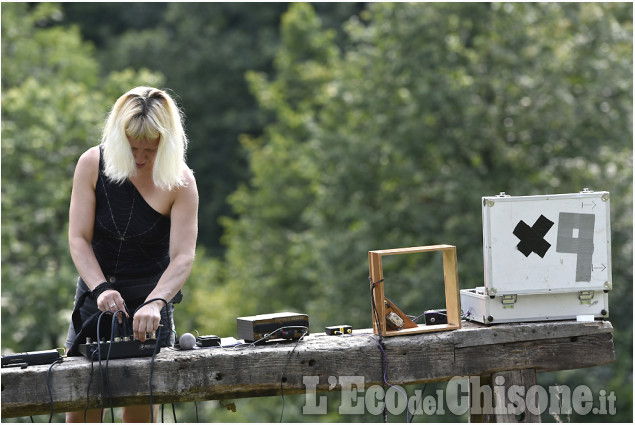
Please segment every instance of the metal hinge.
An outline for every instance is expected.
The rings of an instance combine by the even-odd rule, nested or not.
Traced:
[[[594,291],[579,291],[578,297],[580,301],[581,304],[590,304],[594,296]]]
[[[495,205],[495,201],[492,199],[487,199],[483,198],[483,206],[492,207]],[[508,195],[504,192],[500,192],[499,195],[495,195],[494,198],[508,198],[512,196],[510,195]]]

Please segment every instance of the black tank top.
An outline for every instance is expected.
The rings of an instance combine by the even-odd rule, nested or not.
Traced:
[[[129,179],[120,184],[113,182],[104,174],[102,154],[100,149],[99,172],[95,191],[96,195],[96,212],[92,246],[100,267],[107,278],[113,276],[117,279],[134,279],[154,276],[165,271],[169,263],[169,252],[170,218],[153,209],[144,199]]]

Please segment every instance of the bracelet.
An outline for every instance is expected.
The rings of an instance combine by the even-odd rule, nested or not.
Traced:
[[[91,291],[91,297],[96,301],[99,296],[104,292],[108,290],[113,290],[113,288],[109,282],[105,281],[101,283]]]

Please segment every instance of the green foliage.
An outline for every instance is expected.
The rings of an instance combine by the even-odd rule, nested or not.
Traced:
[[[239,218],[226,221],[227,285],[244,294],[242,309],[257,313],[291,308],[309,313],[313,329],[344,321],[358,327],[369,327],[367,250],[442,243],[457,245],[461,287],[480,286],[482,277],[480,197],[504,191],[516,195],[577,192],[585,187],[612,191],[614,287],[611,312],[617,329],[628,329],[631,309],[632,287],[632,119],[632,46],[630,21],[618,22],[619,8],[628,6],[589,4],[372,4],[359,21],[353,17],[346,26],[351,42],[338,52],[330,32],[322,29],[308,4],[294,4],[282,21],[282,45],[276,56],[276,72],[269,81],[262,73],[248,76],[261,106],[275,113],[262,138],[243,140],[249,151],[253,178],[229,198]],[[440,262],[432,256],[423,260],[399,259],[385,269],[388,296],[412,315],[443,304]],[[616,374],[615,388],[629,388],[631,375]],[[633,339],[626,332],[617,349],[630,347]],[[601,368],[585,373],[587,381],[600,378]],[[570,377],[568,382],[580,382],[582,375]]]
[[[64,3],[64,10],[68,12],[68,22],[77,22],[85,34],[101,47],[98,54],[104,70],[119,70],[127,67],[140,68],[145,67],[161,72],[165,77],[165,84],[178,95],[187,116],[187,131],[191,141],[188,151],[189,163],[196,172],[200,198],[200,217],[199,244],[205,246],[211,255],[222,256],[224,249],[220,242],[224,230],[218,221],[218,217],[235,215],[225,200],[239,183],[247,179],[249,173],[244,151],[238,141],[241,134],[259,135],[268,120],[250,93],[244,77],[246,71],[271,72],[273,58],[280,40],[278,29],[280,17],[288,7],[288,3],[200,3],[175,2],[161,5],[146,3],[124,4],[95,3],[91,5]],[[337,28],[361,5],[353,3],[324,3],[319,6],[320,13],[327,16],[329,24]]]
[[[232,214],[224,199],[235,189],[236,182],[245,178],[246,166],[244,155],[237,142],[239,134],[259,132],[264,124],[253,98],[249,95],[243,74],[249,69],[270,70],[269,62],[277,43],[276,27],[279,15],[286,8],[285,4],[251,4],[249,9],[238,3],[168,3],[158,19],[159,25],[145,25],[143,21],[128,26],[128,30],[115,38],[98,38],[104,48],[99,54],[106,70],[147,67],[161,72],[166,77],[165,84],[176,93],[187,116],[187,131],[190,142],[188,150],[188,162],[195,171],[201,200],[200,209],[201,224],[199,234],[199,244],[206,246],[211,254],[218,255],[223,252],[219,242],[223,231],[217,221],[219,216]],[[94,33],[89,28],[90,20],[101,12],[124,15],[127,7],[100,4],[95,10],[77,16],[88,33]],[[153,5],[140,6],[139,16],[154,14]]]
[[[77,274],[68,253],[67,234],[68,210],[74,166],[81,153],[99,142],[100,129],[108,108],[122,92],[141,82],[158,83],[161,78],[146,71],[137,73],[129,71],[113,74],[100,85],[99,70],[92,47],[82,41],[77,28],[49,27],[48,22],[60,19],[60,9],[47,3],[31,7],[23,3],[11,3],[2,6],[2,264],[2,341],[4,350],[23,351],[63,346],[69,321]]]
[[[223,273],[223,265],[219,259],[211,258],[204,248],[199,246],[190,277],[183,289],[184,299],[180,305],[175,309],[175,322],[176,330],[179,335],[188,332],[197,332],[201,335],[214,335],[225,336],[236,335],[236,318],[233,306],[240,304],[240,294],[233,292],[231,288],[221,284],[224,280]]]

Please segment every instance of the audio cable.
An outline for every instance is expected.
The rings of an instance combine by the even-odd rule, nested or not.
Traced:
[[[62,362],[63,358],[61,357],[57,359],[50,365],[50,366],[47,373],[46,380],[48,392],[49,393],[51,409],[50,414],[49,421],[47,422],[51,423],[52,421],[53,416],[54,412],[54,405],[51,387],[50,382],[50,374],[53,367],[55,365]]]

